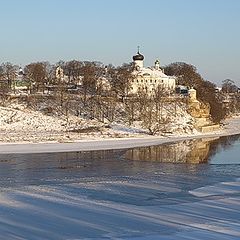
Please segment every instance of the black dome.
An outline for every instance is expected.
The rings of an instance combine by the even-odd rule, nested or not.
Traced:
[[[137,54],[138,55],[133,56],[133,59],[134,61],[139,60],[143,61],[144,60],[144,56],[143,55],[139,53],[139,50]]]

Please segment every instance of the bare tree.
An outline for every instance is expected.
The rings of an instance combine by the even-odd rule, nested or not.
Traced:
[[[9,89],[8,86],[7,81],[4,80],[0,78],[0,95],[1,103],[4,107],[6,103],[7,102]]]
[[[130,97],[132,98],[125,99],[124,103],[126,115],[127,116],[128,124],[130,125],[137,119],[138,115],[137,112],[138,114],[138,103],[136,98],[134,97]]]
[[[15,90],[15,82],[17,74],[17,71],[18,67],[9,62],[6,62],[1,65],[3,77],[7,82],[8,84],[8,88],[10,89],[14,88]]]
[[[40,89],[44,91],[46,82],[47,82],[48,74],[47,67],[47,63],[43,62],[38,62],[36,63],[32,63],[26,66],[24,70],[26,76],[25,77],[28,83],[28,86],[30,91],[33,90],[38,92]]]
[[[116,68],[112,68],[110,72],[111,76],[111,82],[113,89],[117,94],[117,95],[121,97],[122,99],[123,100],[125,96],[128,96],[130,89],[132,81],[134,77],[132,73],[133,71],[133,63],[127,64],[126,63],[121,66]]]
[[[216,91],[216,85],[212,83],[209,81],[204,80],[201,75],[197,72],[197,68],[194,66],[186,63],[180,62],[176,62],[178,63],[173,63],[169,65],[164,68],[165,72],[169,75],[174,75],[178,77],[178,84],[193,87],[197,90],[197,98],[201,101],[210,105],[210,113],[213,121],[217,123],[224,119],[226,115],[222,102],[218,95],[219,95]]]
[[[236,93],[238,91],[238,87],[236,86],[234,81],[230,79],[226,79],[222,81],[222,92],[227,93]]]
[[[82,81],[82,85],[84,93],[84,105],[86,102],[87,94],[89,94],[91,96],[95,94],[96,92],[96,84],[99,77],[103,76],[104,72],[104,67],[102,63],[96,62],[92,62],[84,61],[81,69]]]
[[[141,119],[142,123],[142,127],[148,129],[149,133],[152,135],[168,130],[166,129],[168,122],[169,124],[169,119],[167,115],[166,114],[166,107],[164,107],[165,104],[166,94],[161,86],[160,85],[157,89],[156,87],[154,94],[150,94],[146,89],[139,89],[138,94],[137,92],[137,97],[139,109],[139,119]],[[164,110],[165,112],[162,111]]]
[[[81,62],[77,60],[71,60],[73,61],[66,62],[63,67],[64,67],[64,72],[65,74],[68,78],[68,84],[76,84],[80,81],[81,77],[82,62]]]

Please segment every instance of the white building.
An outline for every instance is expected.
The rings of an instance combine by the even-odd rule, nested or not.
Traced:
[[[134,94],[135,93],[136,93],[140,90],[146,90],[149,94],[153,94],[155,89],[159,87],[164,91],[169,92],[171,92],[175,90],[176,84],[176,77],[172,76],[167,76],[164,72],[160,67],[160,63],[159,60],[155,60],[155,65],[152,67],[144,67],[144,57],[138,50],[137,55],[133,56],[134,65],[134,69],[133,73],[134,77],[131,88],[130,92]]]
[[[59,65],[55,70],[55,76],[57,80],[62,81],[63,81],[65,77],[63,67],[62,69]]]

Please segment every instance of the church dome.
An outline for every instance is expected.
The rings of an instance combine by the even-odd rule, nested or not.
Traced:
[[[138,50],[137,55],[134,55],[133,58],[134,61],[138,60],[143,61],[144,60],[144,56],[143,55],[139,53],[139,52]]]

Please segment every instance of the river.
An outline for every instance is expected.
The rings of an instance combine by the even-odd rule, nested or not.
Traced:
[[[66,153],[19,154],[0,154],[0,239],[146,239],[240,239],[240,135],[207,139],[198,139],[156,146],[116,150],[70,152]]]

